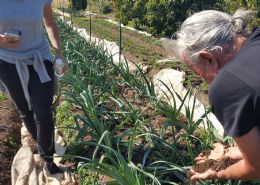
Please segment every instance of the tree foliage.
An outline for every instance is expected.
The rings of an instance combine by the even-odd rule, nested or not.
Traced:
[[[70,8],[80,11],[78,10],[85,10],[87,7],[87,0],[69,0],[69,4]]]
[[[260,0],[225,0],[227,6],[226,6],[228,11],[231,11],[229,12],[234,13],[237,9],[242,8],[248,9],[252,10],[256,12],[256,16],[251,26],[254,27],[255,27],[259,26],[260,22]]]
[[[260,0],[101,0],[104,1],[113,2],[116,12],[117,19],[121,19],[122,24],[133,26],[138,29],[145,30],[151,33],[156,36],[164,36],[171,37],[178,29],[180,25],[187,17],[196,12],[209,9],[213,9],[221,11],[225,11],[229,13],[233,12],[239,8],[245,8],[255,10],[260,16]],[[260,21],[257,18],[254,22],[254,26],[259,25]]]
[[[110,13],[112,10],[112,2],[108,0],[93,0],[91,1],[95,1],[95,2],[98,7],[100,13],[105,14]]]
[[[144,27],[150,32],[154,35],[171,36],[178,28],[180,23],[188,16],[192,13],[198,11],[205,9],[217,9],[222,10],[221,2],[224,0],[172,0],[113,0],[116,8],[117,17],[120,18],[123,24],[131,24],[139,29]]]

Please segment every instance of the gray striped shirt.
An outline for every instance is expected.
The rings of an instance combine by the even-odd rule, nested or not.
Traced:
[[[4,34],[6,32],[20,32],[20,46],[14,49],[10,49],[0,48],[0,59],[9,63],[15,64],[23,87],[24,93],[28,103],[29,108],[31,108],[30,99],[28,89],[29,74],[28,70],[27,65],[33,65],[36,72],[37,72],[42,83],[46,82],[51,80],[47,73],[43,63],[43,60],[53,61],[53,57],[51,54],[49,44],[45,36],[43,21],[43,10],[45,5],[51,3],[53,0],[0,0],[0,34]]]

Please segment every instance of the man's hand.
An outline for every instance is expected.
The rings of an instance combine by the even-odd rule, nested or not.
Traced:
[[[226,148],[226,152],[224,149],[224,155],[221,147],[220,146],[220,152],[216,152],[223,155],[218,155],[212,158],[219,158],[219,156],[226,156],[237,160],[233,160],[231,164],[228,162],[222,169],[218,166],[206,171],[198,172],[198,166],[192,167],[194,168],[190,170],[191,174],[191,179],[193,182],[197,180],[214,179],[223,179],[246,180],[253,180],[260,179],[260,165],[259,158],[260,148],[255,145],[260,142],[260,131],[258,127],[254,127],[252,130],[242,136],[238,137],[232,137],[238,146]],[[204,156],[199,156],[200,158],[196,161],[201,162],[206,160],[200,157]],[[219,151],[214,149],[215,151]],[[211,170],[214,169],[215,171]],[[203,164],[198,164],[201,165]]]
[[[212,150],[208,153],[202,152],[204,153],[199,154],[199,156],[195,158],[196,164],[201,164],[209,162],[209,160],[220,161],[224,161],[229,158],[233,159],[234,160],[238,160],[242,159],[242,155],[237,146],[233,147],[229,147],[224,145],[220,143],[215,143],[214,145],[213,143],[214,149]],[[217,174],[218,172],[212,169],[209,169],[204,172],[198,172],[194,169],[196,168],[194,167],[190,169],[191,181],[194,182],[197,180],[206,180],[215,179],[217,178]]]
[[[226,146],[220,143],[215,143],[213,144],[214,148],[215,149],[211,150],[209,155],[207,155],[204,153],[199,154],[199,156],[195,158],[195,160],[197,164],[202,163],[209,159],[218,160],[222,160],[229,157],[229,158],[234,159],[241,159],[243,158],[241,153],[237,146],[231,147]]]
[[[190,179],[192,183],[194,183],[198,180],[212,180],[217,178],[217,172],[212,170],[212,169],[207,170],[206,172],[200,173],[196,172],[192,167],[191,171],[190,169],[191,177]]]
[[[19,47],[20,43],[20,39],[18,38],[9,37],[2,34],[0,34],[0,47],[3,48],[14,49]]]
[[[205,163],[209,160],[214,160],[218,161],[223,159],[226,158],[225,153],[226,153],[226,149],[227,147],[220,143],[215,143],[214,145],[213,143],[214,149],[209,152],[211,153],[205,152],[201,153],[198,157],[195,158],[196,164],[200,164]],[[191,175],[190,179],[193,185],[198,180],[208,180],[216,178],[216,176],[217,172],[211,169],[209,169],[204,172],[199,172],[195,171],[195,167],[194,167],[190,169],[190,175]]]
[[[195,160],[197,164],[202,163],[209,159],[218,160],[224,159],[227,156],[225,156],[227,149],[227,147],[220,143],[216,143],[212,145],[215,147],[213,148],[215,149],[211,150],[209,155],[204,153],[200,153],[198,157],[195,158]]]

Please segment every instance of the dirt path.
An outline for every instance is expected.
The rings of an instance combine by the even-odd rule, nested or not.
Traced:
[[[10,185],[11,183],[11,167],[13,159],[14,156],[20,147],[20,135],[21,121],[16,110],[15,110],[14,106],[10,100],[11,99],[7,99],[0,101],[0,185]]]

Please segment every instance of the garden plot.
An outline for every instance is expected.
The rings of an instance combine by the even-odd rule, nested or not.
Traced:
[[[181,101],[176,95],[177,94],[182,98],[184,98],[187,91],[182,84],[183,84],[184,80],[184,73],[179,72],[175,70],[169,69],[164,69],[157,74],[154,78],[154,82],[157,96],[161,97],[165,95],[169,89],[166,88],[170,87],[170,91],[175,91],[175,96],[168,100],[172,103],[173,99],[176,99],[175,103],[178,108],[182,106],[181,113],[186,114],[185,106],[189,109],[193,109],[194,115],[192,116],[193,121],[198,121],[202,117],[206,110],[204,106],[198,100],[194,100],[194,104],[193,102],[194,96],[189,97],[189,100],[184,101],[184,106],[181,105]],[[143,66],[142,63],[137,65],[127,60],[124,56],[120,54],[119,49],[116,43],[105,40],[101,40],[95,37],[91,37],[86,31],[86,29],[73,27],[73,29],[77,31],[79,35],[86,39],[86,40],[98,45],[102,46],[107,53],[112,56],[113,62],[117,65],[127,66],[132,74],[139,68],[144,71],[147,70],[148,66]],[[213,125],[216,129],[218,134],[222,137],[224,133],[222,125],[218,121],[215,116],[211,113],[209,113],[206,118],[210,120]],[[198,126],[206,128],[204,123],[208,120],[203,119],[205,120]],[[67,22],[67,24],[71,25],[71,22]],[[168,94],[169,96],[169,91]]]
[[[181,113],[184,103],[179,107],[160,99],[156,96],[154,84],[152,78],[145,74],[137,64],[135,73],[131,73],[127,63],[115,65],[112,57],[105,52],[106,50],[102,45],[97,46],[81,38],[78,33],[62,21],[58,21],[62,37],[62,43],[66,56],[71,63],[68,73],[61,79],[63,100],[57,111],[56,120],[62,128],[67,140],[67,158],[79,164],[77,171],[83,184],[89,184],[93,183],[100,184],[104,183],[125,184],[188,184],[188,169],[195,164],[194,158],[202,151],[211,148],[214,142],[219,141],[215,134],[215,130],[208,120],[207,124],[208,131],[197,128],[201,121],[193,121],[194,109],[185,106],[186,114]],[[190,89],[184,97],[176,96],[183,102],[191,97]],[[106,176],[106,183],[100,175]],[[174,96],[173,92],[169,96]],[[236,182],[226,182],[231,184]]]

